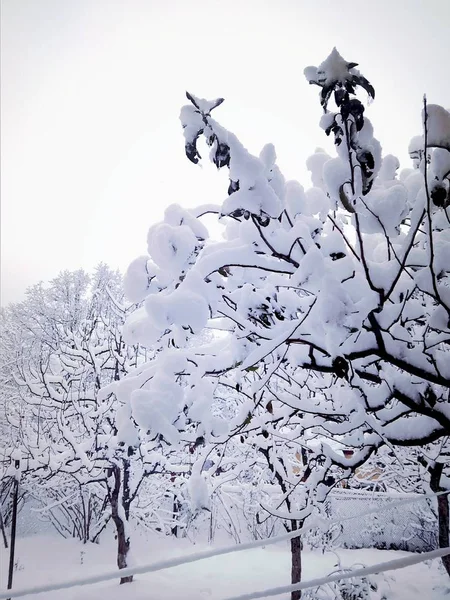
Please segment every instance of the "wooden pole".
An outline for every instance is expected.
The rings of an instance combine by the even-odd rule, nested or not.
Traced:
[[[9,562],[8,581],[7,588],[8,590],[12,588],[14,568],[15,549],[17,522],[18,495],[19,491],[19,473],[20,461],[16,459],[15,464],[16,472],[15,476],[13,492],[12,522],[11,531],[11,541]]]

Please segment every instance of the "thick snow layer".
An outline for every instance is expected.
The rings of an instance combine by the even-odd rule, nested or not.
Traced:
[[[426,122],[427,126],[427,147],[439,147],[444,148],[450,151],[450,112],[439,105],[429,104],[427,107],[427,118]]]
[[[348,161],[345,161],[338,157],[328,160],[323,166],[323,177],[328,192],[333,200],[338,203],[340,196],[340,189],[343,181],[348,183],[344,186],[344,192],[349,196],[351,195],[350,182],[351,178],[350,173],[350,169]]]
[[[38,600],[97,600],[102,597],[111,600],[146,600],[153,598],[160,600],[217,600],[265,589],[289,585],[290,563],[288,543],[275,545],[223,556],[219,556],[146,575],[138,575],[133,583],[120,586],[117,581],[72,588],[28,597]],[[107,531],[100,545],[82,543],[50,535],[17,539],[17,569],[14,575],[14,587],[37,585],[60,581],[70,578],[88,577],[111,568],[115,561],[115,542],[112,531]],[[449,590],[448,579],[436,559],[428,564],[422,563],[404,569],[372,577],[390,600],[445,600]],[[202,544],[193,545],[186,539],[177,539],[133,533],[134,563],[139,564],[185,556],[211,548]],[[344,567],[368,565],[417,556],[402,552],[359,549],[355,551],[339,549],[338,554]],[[305,581],[325,576],[335,570],[337,559],[336,554],[305,551],[303,555],[303,576]],[[7,552],[1,552],[2,589],[5,589]],[[276,595],[277,600],[288,600],[289,594]]]
[[[317,148],[314,154],[309,157],[306,162],[307,169],[311,172],[311,179],[313,186],[321,189],[326,192],[326,188],[323,177],[323,168],[325,163],[331,158],[323,149]]]
[[[168,295],[161,294],[150,296],[145,303],[146,310],[154,327],[160,327],[162,329],[173,324],[183,327],[191,327],[194,332],[199,332],[205,326],[209,316],[209,310],[208,305],[205,299],[202,295],[188,289],[177,289],[172,294]]]
[[[153,260],[161,269],[174,270],[181,270],[185,267],[188,260],[195,250],[197,243],[197,238],[190,227],[186,225],[174,226],[167,223],[161,223],[151,227],[148,234],[148,251]]]
[[[401,221],[407,213],[407,193],[406,189],[402,184],[393,185],[386,190],[379,189],[375,189],[368,194],[358,208],[358,213],[361,218],[362,231],[366,233],[377,233],[382,225],[383,229],[391,238],[396,236],[397,229]]]
[[[198,239],[206,239],[208,236],[208,231],[201,221],[200,221],[190,212],[177,204],[173,204],[165,209],[164,218],[165,222],[173,226],[184,225],[189,227]]]
[[[349,69],[349,64],[339,53],[335,46],[327,59],[320,64],[319,67],[308,67],[304,69],[305,76],[309,82],[316,82],[327,85],[335,81],[343,82],[350,78],[354,74],[359,73],[354,69]]]
[[[396,178],[396,173],[400,166],[398,158],[390,154],[383,157],[380,169],[378,176],[380,181],[387,182],[393,182]]]
[[[243,188],[229,196],[224,202],[222,206],[222,210],[223,214],[229,214],[238,209],[248,210],[250,213],[258,215],[264,213],[272,217],[277,217],[280,212],[280,201],[270,184],[262,177],[256,180],[254,184],[247,189]]]
[[[431,167],[434,174],[437,178],[442,180],[445,177],[450,177],[450,151],[442,148],[437,148],[433,151],[432,158]]]

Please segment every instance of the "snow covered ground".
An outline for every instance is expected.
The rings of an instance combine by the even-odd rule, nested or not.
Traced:
[[[150,574],[137,576],[132,584],[120,586],[117,581],[68,589],[26,597],[53,600],[218,600],[246,593],[289,584],[290,569],[288,543],[275,545],[212,558]],[[99,545],[90,544],[86,545],[74,540],[65,540],[53,534],[37,535],[18,539],[14,587],[25,587],[96,574],[111,570],[115,564],[115,548],[112,533],[107,533]],[[448,600],[450,596],[450,582],[438,560],[373,577],[387,600]],[[147,563],[207,549],[206,545],[192,545],[189,541],[155,536],[145,538],[134,536],[134,564]],[[350,567],[356,563],[370,565],[406,556],[405,552],[370,550],[339,550],[343,566]],[[325,575],[334,570],[336,554],[304,551],[304,580]],[[1,589],[5,590],[7,571],[7,551],[1,547]],[[276,598],[287,600],[289,595],[283,595]]]

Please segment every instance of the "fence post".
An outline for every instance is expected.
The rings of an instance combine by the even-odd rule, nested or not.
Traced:
[[[15,466],[16,472],[14,476],[13,499],[12,515],[11,536],[11,541],[9,562],[8,581],[7,588],[8,590],[12,588],[14,568],[15,548],[16,537],[17,517],[19,483],[20,471],[19,473],[20,461],[15,459]]]

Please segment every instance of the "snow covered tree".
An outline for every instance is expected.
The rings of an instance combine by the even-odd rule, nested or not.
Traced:
[[[378,449],[377,453],[371,456],[365,465],[365,473],[372,473],[377,469],[377,489],[395,490],[396,492],[429,494],[450,491],[449,455],[450,451],[448,436],[437,441],[423,446],[410,447],[386,445]],[[436,498],[437,514],[437,534],[439,547],[449,547],[449,514],[447,494],[441,494]],[[450,576],[450,560],[443,556],[442,561],[446,571]],[[417,506],[418,513],[426,511],[425,498],[423,504]]]
[[[39,285],[29,290],[27,299],[22,303],[10,306],[5,312],[5,338],[8,342],[4,372],[9,374],[9,387],[2,395],[5,406],[5,423],[10,427],[12,444],[4,456],[6,468],[11,450],[21,453],[22,469],[27,491],[44,505],[43,511],[62,535],[74,535],[85,541],[95,541],[110,519],[114,522],[118,544],[117,560],[119,568],[126,568],[130,542],[128,523],[131,506],[136,500],[145,477],[161,471],[162,458],[151,445],[141,445],[129,420],[129,410],[117,397],[102,389],[110,383],[121,379],[149,354],[137,346],[126,346],[122,334],[123,323],[132,306],[124,303],[120,275],[101,264],[91,279],[84,271],[62,273],[46,287]],[[127,435],[127,422],[131,427],[133,438],[130,445]]]
[[[205,138],[211,159],[218,169],[229,169],[228,195],[221,203],[187,210],[175,204],[166,209],[164,221],[149,228],[148,253],[131,263],[124,282],[130,300],[144,303],[128,320],[125,329],[128,342],[157,348],[155,360],[131,375],[122,388],[138,427],[162,435],[171,445],[199,434],[206,443],[214,443],[253,427],[261,434],[271,422],[295,417],[297,437],[321,440],[313,460],[320,456],[321,486],[318,475],[304,482],[308,503],[323,495],[328,470],[332,464],[346,476],[385,443],[406,447],[430,444],[449,435],[450,343],[450,112],[424,101],[422,138],[413,145],[416,168],[397,173],[400,164],[394,156],[383,156],[357,91],[361,88],[373,99],[376,91],[351,62],[344,60],[335,49],[320,66],[305,69],[306,80],[320,87],[321,127],[333,137],[337,155],[333,159],[320,149],[308,160],[314,186],[307,190],[295,181],[285,181],[276,163],[275,149],[268,143],[257,158],[249,153],[234,135],[222,127],[211,115],[224,100],[207,101],[187,93],[189,103],[181,111],[187,157],[195,164],[201,159],[197,144]],[[242,400],[240,415],[225,424],[212,413],[213,400],[223,378],[233,377]],[[200,218],[213,213],[226,228],[223,240],[212,241]],[[217,331],[215,338],[202,346],[189,346],[190,338],[207,328]],[[351,459],[333,451],[326,438],[335,438],[354,451]],[[284,479],[286,470],[280,465],[276,472]]]

